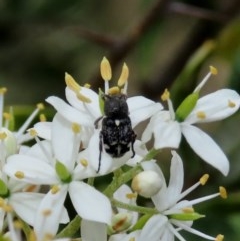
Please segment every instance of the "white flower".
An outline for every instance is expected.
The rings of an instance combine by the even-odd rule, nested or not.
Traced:
[[[68,192],[77,213],[83,218],[110,224],[111,214],[111,206],[109,200],[102,194],[94,188],[81,180],[90,177],[94,177],[97,173],[88,165],[87,160],[79,159],[79,150],[81,138],[79,125],[70,123],[57,114],[53,119],[51,134],[52,134],[51,141],[40,141],[36,137],[37,144],[30,148],[28,152],[24,154],[14,155],[10,156],[4,168],[4,170],[8,175],[16,180],[39,185],[43,184],[52,186],[51,190],[45,196],[38,209],[34,227],[37,236],[40,240],[46,235],[55,235],[57,231],[59,222],[61,220],[64,206],[63,205]]]
[[[153,162],[146,162],[142,163],[143,170],[152,170],[156,172],[161,176],[162,180],[162,186],[160,191],[156,195],[151,198],[156,208],[160,214],[154,215],[148,222],[153,218],[160,221],[162,220],[162,216],[168,217],[168,222],[164,224],[164,229],[162,229],[161,240],[174,240],[175,235],[179,240],[183,241],[185,240],[179,232],[179,230],[185,230],[189,232],[197,235],[203,238],[210,240],[221,240],[222,235],[218,235],[217,238],[205,234],[199,231],[192,228],[191,226],[194,220],[202,217],[202,215],[195,213],[192,206],[198,203],[220,196],[226,199],[226,192],[224,188],[220,187],[219,193],[217,193],[196,199],[188,201],[189,200],[182,200],[185,196],[191,192],[199,186],[205,184],[209,176],[206,174],[195,184],[189,188],[182,192],[184,181],[184,177],[183,164],[181,159],[179,155],[174,151],[172,153],[173,156],[171,162],[170,178],[168,186],[167,185],[163,174],[161,170],[157,164]],[[170,239],[166,239],[167,236]]]
[[[178,148],[180,144],[182,133],[191,147],[202,159],[216,168],[225,175],[227,175],[229,171],[229,161],[223,152],[213,139],[193,124],[207,122],[211,122],[221,120],[235,113],[239,109],[240,103],[240,96],[236,91],[228,89],[222,89],[198,99],[199,91],[203,85],[207,81],[211,74],[215,74],[216,69],[212,67],[210,72],[204,79],[191,95],[188,96],[179,107],[175,114],[174,112],[171,100],[168,92],[166,90],[163,96],[163,100],[167,100],[169,107],[169,111],[163,111],[159,112],[153,116],[143,134],[142,139],[145,143],[150,140],[153,132],[155,140],[154,145],[156,149],[166,148],[164,147]]]

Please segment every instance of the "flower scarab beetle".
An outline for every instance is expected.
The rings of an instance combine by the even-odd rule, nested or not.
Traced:
[[[107,153],[114,158],[118,158],[123,156],[127,152],[131,149],[133,158],[135,154],[134,145],[136,135],[132,128],[131,120],[129,116],[129,111],[127,102],[126,89],[126,83],[128,75],[128,69],[126,65],[123,66],[123,70],[118,82],[118,88],[115,87],[118,91],[111,93],[108,86],[108,82],[111,78],[111,69],[109,63],[106,58],[104,58],[101,65],[101,72],[102,76],[105,81],[105,94],[102,94],[102,97],[104,105],[103,111],[103,115],[95,121],[95,128],[97,128],[99,122],[102,118],[102,125],[99,138],[99,162],[97,172],[99,172],[101,165],[101,158],[103,147]],[[124,89],[120,88],[124,85]],[[121,83],[124,82],[124,84]]]

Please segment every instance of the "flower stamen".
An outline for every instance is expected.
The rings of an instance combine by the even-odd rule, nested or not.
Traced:
[[[76,123],[72,123],[72,131],[76,134],[80,133],[81,129],[81,126],[80,125]]]
[[[24,172],[20,171],[16,171],[18,172],[15,172],[14,176],[15,174],[15,178],[16,177],[19,179],[23,179],[25,176]]]
[[[204,111],[199,111],[197,113],[196,112],[197,118],[202,119],[206,119],[206,115]]]
[[[220,196],[224,199],[228,198],[227,197],[227,193],[226,189],[222,186],[220,186],[219,189]]]
[[[204,174],[200,179],[199,181],[201,185],[205,185],[209,178],[209,174]]]
[[[87,167],[88,165],[88,161],[85,159],[81,159],[80,162],[82,165],[82,166]]]
[[[233,108],[236,106],[236,103],[232,102],[234,101],[228,100],[228,107]]]

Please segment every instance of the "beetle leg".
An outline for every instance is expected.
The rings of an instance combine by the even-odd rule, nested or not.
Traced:
[[[133,131],[132,136],[131,144],[132,154],[131,158],[133,158],[135,156],[134,143],[136,139],[136,135],[137,136]]]
[[[99,128],[98,127],[98,125],[99,121],[105,116],[100,116],[100,117],[96,119],[94,123],[95,129]]]

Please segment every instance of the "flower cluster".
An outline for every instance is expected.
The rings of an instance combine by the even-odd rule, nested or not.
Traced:
[[[206,184],[209,174],[204,174],[194,185],[184,190],[184,171],[183,162],[177,151],[183,135],[192,149],[200,158],[220,171],[225,176],[229,171],[229,160],[213,139],[193,124],[221,120],[235,113],[240,107],[240,97],[236,91],[224,88],[201,98],[199,93],[202,87],[212,75],[218,74],[214,66],[203,80],[190,95],[186,97],[175,112],[167,89],[162,96],[162,100],[167,102],[169,109],[164,109],[162,104],[140,96],[126,98],[129,72],[128,67],[124,64],[117,85],[110,88],[109,83],[112,77],[111,66],[104,56],[100,66],[100,70],[104,83],[104,91],[94,92],[89,85],[80,86],[71,75],[65,73],[66,90],[65,90],[67,102],[55,96],[48,97],[45,101],[55,108],[56,112],[51,122],[46,121],[42,116],[41,121],[29,128],[29,125],[43,107],[40,103],[37,108],[22,127],[16,132],[12,131],[13,113],[3,113],[3,102],[6,88],[0,89],[0,166],[0,230],[3,239],[17,241],[22,239],[21,232],[23,231],[27,239],[36,241],[69,240],[77,235],[84,241],[165,241],[178,239],[184,241],[181,230],[187,231],[208,240],[223,241],[223,235],[219,234],[214,237],[193,228],[193,222],[205,216],[194,211],[194,205],[219,196],[227,198],[225,187],[220,187],[217,193],[191,200],[184,199],[187,195],[198,187]],[[167,182],[155,156],[164,148],[171,149],[170,180]],[[134,133],[137,124],[148,121],[142,135],[129,135],[130,130]],[[108,174],[113,178],[107,186],[96,185],[100,177]],[[71,220],[66,202],[68,196],[77,216]],[[148,201],[148,207],[138,205],[138,196],[144,196]],[[30,139],[36,140],[32,146],[23,144]]]

